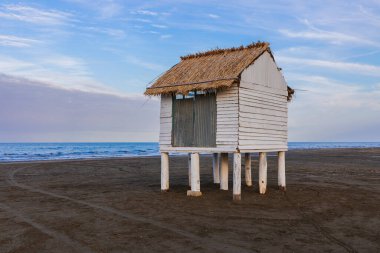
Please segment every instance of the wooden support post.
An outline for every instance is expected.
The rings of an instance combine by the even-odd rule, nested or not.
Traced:
[[[198,197],[196,196],[201,196],[202,194],[200,190],[200,172],[199,153],[192,153],[191,156],[191,190],[187,191],[187,195],[189,196],[193,196]]]
[[[188,157],[188,183],[191,188],[191,155],[189,152]]]
[[[214,184],[218,184],[220,183],[219,168],[219,155],[218,153],[214,153],[213,156],[213,178]]]
[[[241,200],[241,153],[239,152],[237,152],[233,154],[233,200]]]
[[[278,151],[278,185],[280,190],[285,191],[286,191],[286,185],[285,168],[285,153],[284,151],[280,151],[279,153]]]
[[[245,181],[247,186],[252,186],[252,182],[251,165],[251,154],[249,153],[245,153]]]
[[[264,152],[260,152],[259,155],[259,190],[260,194],[265,194],[267,185],[267,160],[266,153]]]
[[[221,157],[220,172],[220,189],[223,190],[228,190],[228,153],[221,153]]]
[[[169,190],[169,158],[168,153],[164,152],[162,153],[161,154],[161,191],[165,191]]]

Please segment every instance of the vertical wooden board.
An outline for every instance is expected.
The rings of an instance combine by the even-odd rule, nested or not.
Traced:
[[[285,153],[284,151],[280,151],[279,153],[278,151],[278,185],[281,190],[285,191],[286,189],[285,171]]]
[[[236,200],[240,200],[241,198],[241,158],[241,154],[239,153],[234,153],[233,156],[233,199]]]
[[[259,155],[259,190],[260,194],[264,194],[266,193],[267,183],[267,160],[266,153],[264,152],[260,152]]]
[[[220,189],[223,190],[228,190],[228,153],[221,153],[220,166]]]
[[[219,91],[216,96],[217,115],[216,138],[216,146],[220,147],[225,146],[237,146],[238,142],[238,99],[238,86],[234,86],[225,90]],[[229,132],[228,137],[222,134],[227,131]]]
[[[249,153],[245,153],[245,181],[247,186],[252,186],[252,171],[251,167],[252,165],[251,154]]]
[[[175,147],[191,147],[193,143],[193,135],[194,137],[193,128],[193,99],[176,99],[173,96],[173,118],[172,141],[172,145]]]
[[[215,147],[216,145],[216,98],[215,93],[210,94],[197,96],[196,97],[194,103],[194,133],[193,131],[194,136],[193,141],[194,139],[194,146],[199,147]]]
[[[191,191],[194,192],[200,192],[200,172],[199,153],[192,153],[191,156]]]
[[[172,97],[167,95],[161,95],[160,112],[160,135],[159,139],[160,145],[171,145],[172,141],[171,139],[172,129]]]
[[[220,182],[220,158],[219,153],[213,153],[213,178],[214,184],[219,184]]]
[[[168,153],[161,153],[161,190],[163,191],[167,191],[169,188],[169,160]]]

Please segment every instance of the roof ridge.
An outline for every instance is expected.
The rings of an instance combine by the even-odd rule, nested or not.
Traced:
[[[264,42],[258,41],[256,43],[254,42],[246,46],[235,47],[222,49],[218,48],[211,50],[185,55],[187,56],[181,56],[180,58],[181,60],[185,60],[207,56],[220,54],[228,52],[240,51],[242,50],[256,48],[262,47],[266,49],[267,48],[269,47],[269,43],[268,42]]]

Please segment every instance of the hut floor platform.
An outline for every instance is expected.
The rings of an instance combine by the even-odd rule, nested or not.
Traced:
[[[380,252],[379,230],[380,224],[380,149],[335,149],[331,150],[293,150],[286,153],[286,176],[287,184],[285,193],[277,189],[277,158],[268,154],[268,186],[266,195],[258,194],[258,158],[256,153],[252,158],[253,187],[244,186],[244,170],[242,170],[242,201],[232,202],[232,182],[230,181],[228,191],[220,191],[218,185],[213,184],[212,169],[212,156],[200,156],[202,197],[188,197],[187,156],[170,156],[170,191],[160,192],[160,157],[67,161],[0,164],[0,252],[260,252]],[[232,163],[229,168],[231,181]]]

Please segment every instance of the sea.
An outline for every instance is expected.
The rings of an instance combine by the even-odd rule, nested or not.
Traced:
[[[103,143],[0,143],[0,162],[36,161],[41,160],[81,159],[98,158],[138,157],[139,156],[155,156],[159,155],[159,144],[156,142],[136,142],[114,143],[107,143],[101,142]],[[300,149],[320,149],[343,148],[369,148],[380,147],[380,142],[289,142],[288,144],[289,150]]]

